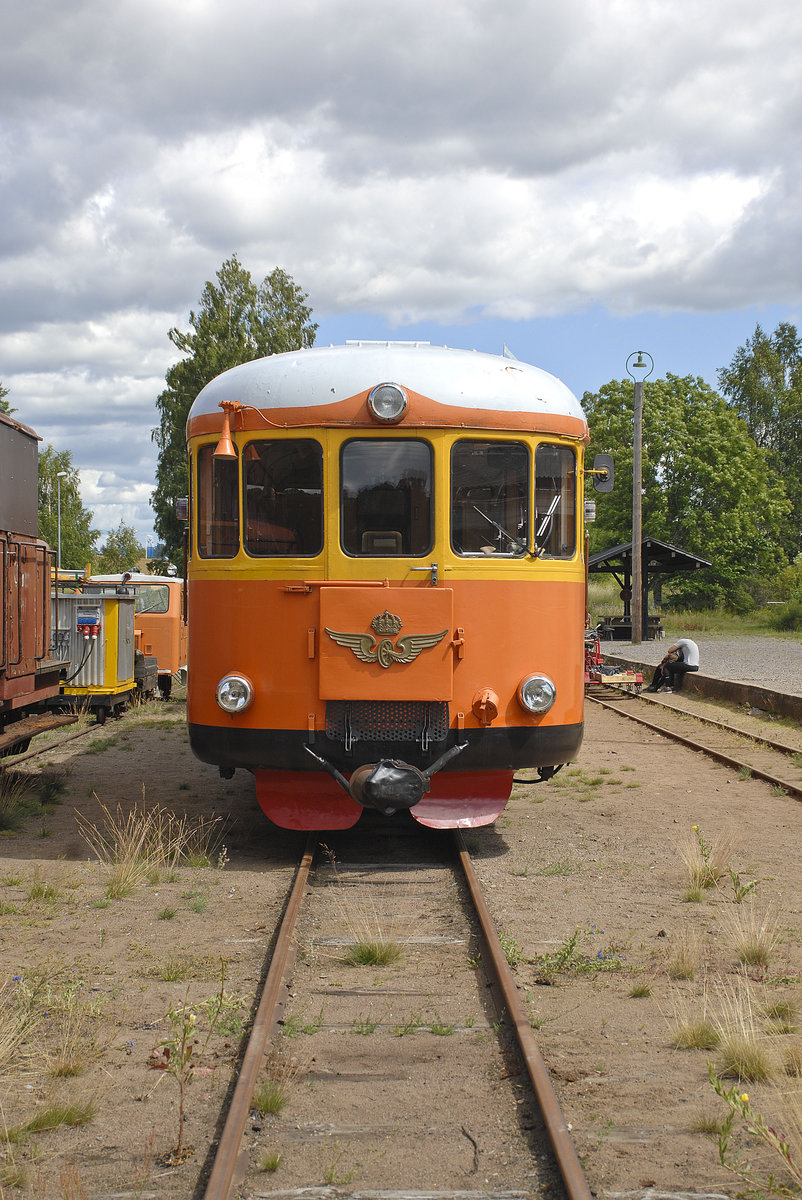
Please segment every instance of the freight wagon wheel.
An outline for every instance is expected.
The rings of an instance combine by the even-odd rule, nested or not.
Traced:
[[[160,677],[158,687],[160,693],[163,700],[167,701],[170,697],[172,688],[172,676],[168,676],[165,678]]]
[[[104,725],[106,721],[108,713],[108,709],[105,707],[98,707],[96,711],[96,723],[99,725]]]

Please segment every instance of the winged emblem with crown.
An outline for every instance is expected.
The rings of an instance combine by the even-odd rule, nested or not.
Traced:
[[[438,633],[406,635],[394,642],[393,638],[400,632],[403,624],[399,616],[386,610],[371,621],[371,627],[376,634],[339,632],[324,626],[324,630],[336,644],[350,649],[359,660],[366,663],[377,663],[385,669],[394,664],[405,664],[413,662],[424,650],[434,647],[446,636],[447,628]]]

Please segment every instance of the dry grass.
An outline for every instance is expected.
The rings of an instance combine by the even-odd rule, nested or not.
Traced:
[[[678,841],[677,848],[685,867],[686,875],[686,890],[696,898],[700,890],[715,887],[724,876],[728,876],[731,858],[737,847],[738,839],[734,834],[726,832],[716,836],[708,842],[696,825],[687,830]]]
[[[355,907],[350,901],[348,890],[339,874],[335,857],[331,850],[327,852],[336,885],[333,893],[344,923],[353,941],[340,956],[340,961],[349,965],[370,966],[386,966],[397,962],[403,955],[403,942],[384,929],[375,910],[362,905]]]
[[[158,880],[162,871],[174,872],[181,862],[194,866],[208,865],[217,849],[222,832],[219,817],[201,818],[193,821],[186,816],[179,817],[158,805],[148,809],[145,804],[145,786],[141,805],[125,811],[118,805],[115,814],[101,803],[104,818],[102,829],[78,813],[77,820],[79,831],[99,860],[111,868],[105,894],[112,899],[130,895],[142,882]]]
[[[295,1061],[274,1057],[265,1065],[264,1076],[255,1087],[251,1107],[264,1115],[275,1115],[282,1111],[289,1099],[291,1089],[299,1074],[300,1068]]]
[[[676,1049],[698,1049],[713,1050],[718,1044],[719,1036],[718,1029],[708,1013],[708,995],[704,991],[700,1000],[679,997],[675,999],[671,1033],[669,1039],[669,1044]]]
[[[722,915],[722,927],[727,940],[739,962],[747,966],[767,968],[779,937],[777,914],[770,911],[760,913],[751,902],[725,911]]]
[[[798,1003],[794,1000],[776,1000],[761,1004],[760,1011],[766,1023],[766,1031],[773,1035],[786,1035],[796,1033],[798,1026]]]
[[[699,967],[702,957],[702,941],[698,931],[690,927],[684,927],[672,937],[669,949],[669,956],[667,966],[669,977],[674,980],[686,980],[693,979]]]
[[[776,1075],[778,1066],[770,1041],[760,1026],[760,1013],[755,1010],[747,981],[742,978],[737,986],[722,990],[720,997],[720,1011],[715,1023],[719,1038],[717,1050],[716,1070],[718,1075],[748,1082],[764,1082]]]
[[[21,1072],[28,1064],[30,1052],[29,1040],[35,1025],[35,1019],[29,1007],[24,1001],[18,990],[11,987],[7,982],[0,986],[0,1089],[5,1089],[18,1080]]]
[[[18,773],[6,770],[0,770],[0,830],[10,830],[15,828],[30,809],[30,803],[32,786],[30,778]]]
[[[91,1012],[73,996],[67,995],[62,1002],[52,1005],[49,1014],[53,1035],[43,1047],[43,1055],[48,1072],[53,1078],[69,1078],[81,1075],[92,1065],[103,1057],[107,1049],[105,1031],[99,1028],[96,1014]],[[45,1026],[43,1022],[40,1028],[44,1034]]]

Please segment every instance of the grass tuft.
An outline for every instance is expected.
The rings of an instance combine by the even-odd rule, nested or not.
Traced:
[[[131,895],[136,888],[147,881],[158,879],[162,871],[175,872],[180,862],[208,865],[216,852],[223,831],[219,830],[220,818],[201,818],[193,823],[187,816],[179,817],[158,805],[146,809],[144,785],[142,803],[125,812],[119,804],[114,814],[102,803],[103,820],[102,828],[77,813],[77,822],[81,834],[99,860],[111,868],[106,887],[107,898],[118,899]]]
[[[722,919],[722,925],[728,941],[736,955],[739,962],[745,965],[764,969],[768,966],[779,937],[777,916],[773,912],[758,913],[753,904],[748,903],[726,911]]]

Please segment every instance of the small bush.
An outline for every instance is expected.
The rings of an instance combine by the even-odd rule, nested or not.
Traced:
[[[790,632],[802,630],[802,601],[792,600],[772,613],[770,619],[772,625],[780,631]]]

